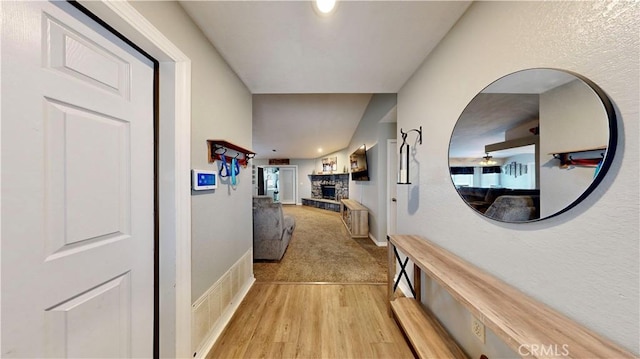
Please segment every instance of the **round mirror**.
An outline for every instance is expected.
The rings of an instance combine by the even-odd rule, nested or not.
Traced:
[[[601,89],[584,77],[565,71],[553,69],[529,69],[507,75],[492,83],[474,97],[461,114],[452,133],[449,149],[449,164],[452,181],[459,195],[473,209],[491,219],[506,222],[527,222],[552,217],[568,210],[585,198],[603,178],[613,159],[616,146],[617,132],[615,113],[610,101]]]

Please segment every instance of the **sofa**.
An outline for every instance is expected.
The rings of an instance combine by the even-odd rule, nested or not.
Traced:
[[[457,190],[461,197],[472,207],[484,214],[497,198],[504,196],[523,196],[532,201],[533,212],[531,215],[531,219],[539,218],[539,202],[540,191],[536,189],[520,189],[498,188],[466,187],[458,187]],[[514,200],[507,199],[501,206],[503,206],[509,203],[515,203]]]
[[[274,202],[272,197],[268,196],[253,196],[253,258],[263,260],[281,260],[287,248],[295,228],[295,218],[284,214],[282,208],[282,204]]]
[[[502,195],[495,199],[495,200],[489,207],[484,214],[488,217],[501,221],[510,222],[519,222],[532,220],[537,218],[536,215],[537,211],[533,200],[531,196],[523,195]]]

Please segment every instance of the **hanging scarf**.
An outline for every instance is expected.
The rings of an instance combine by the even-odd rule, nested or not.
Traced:
[[[226,155],[225,157],[223,153],[220,157],[221,161],[221,166],[219,172],[219,176],[222,178],[227,177],[231,177],[231,183],[234,187],[237,183],[237,177],[235,177],[239,174],[240,170],[238,161],[235,157],[231,159],[230,163],[227,162]]]

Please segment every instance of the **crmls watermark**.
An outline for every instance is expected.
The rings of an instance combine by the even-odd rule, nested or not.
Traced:
[[[548,357],[567,357],[570,353],[568,344],[551,344],[547,345],[543,344],[521,344],[518,349],[518,354],[522,356]]]

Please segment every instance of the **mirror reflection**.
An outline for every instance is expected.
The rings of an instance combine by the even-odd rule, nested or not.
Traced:
[[[613,158],[616,137],[615,116],[610,102],[599,88],[588,80],[570,73],[553,69],[529,69],[510,74],[489,85],[469,103],[459,118],[452,134],[449,150],[449,162],[452,181],[462,199],[475,210],[492,219],[507,222],[527,222],[551,217],[567,210],[586,197],[601,180]]]

